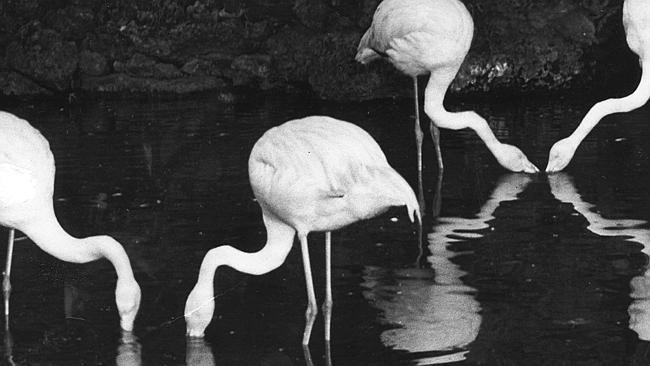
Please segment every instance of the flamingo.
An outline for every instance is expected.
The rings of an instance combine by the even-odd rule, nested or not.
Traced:
[[[443,162],[439,142],[439,131],[437,127],[457,130],[469,127],[474,130],[503,167],[514,172],[537,173],[538,169],[527,158],[523,152],[514,146],[499,142],[489,126],[486,120],[473,111],[449,112],[444,107],[443,102],[446,91],[457,73],[469,49],[473,36],[473,23],[471,15],[463,4],[457,0],[385,0],[376,8],[371,25],[361,39],[355,59],[364,64],[385,56],[399,71],[413,78],[415,109],[415,134],[417,146],[418,172],[420,193],[422,197],[422,146],[423,134],[420,126],[417,75],[431,74],[425,90],[424,111],[431,120],[430,130],[436,152],[440,177],[443,167]]]
[[[297,233],[301,246],[308,301],[302,344],[307,346],[318,309],[312,279],[307,237],[310,232],[325,231],[326,277],[326,291],[323,306],[325,325],[325,340],[329,342],[332,305],[331,280],[331,232],[354,222],[375,216],[394,206],[406,206],[412,222],[416,216],[420,219],[419,207],[413,191],[408,184],[388,163],[381,149],[369,134],[353,124],[323,116],[312,116],[287,122],[266,132],[254,145],[249,160],[249,176],[253,192],[260,206],[267,233],[266,245],[256,253],[244,253],[230,246],[219,246],[208,251],[201,264],[198,279],[187,299],[185,309],[188,337],[202,337],[213,316],[214,308],[214,275],[219,266],[226,265],[247,274],[261,275],[278,267],[285,261]]]
[[[610,114],[631,111],[645,105],[650,96],[650,3],[646,0],[625,0],[623,7],[623,23],[629,48],[638,55],[642,73],[638,86],[633,93],[622,98],[612,98],[597,103],[591,107],[578,126],[571,135],[556,142],[550,150],[548,163],[546,169],[548,173],[561,171],[569,164],[576,150],[580,144],[601,119]]]
[[[11,289],[10,276],[15,230],[23,232],[44,251],[63,261],[78,263],[85,263],[104,257],[112,263],[117,273],[115,296],[121,328],[127,331],[131,331],[139,307],[141,296],[140,288],[134,277],[129,259],[123,247],[114,239],[108,236],[94,236],[80,239],[70,236],[60,225],[55,215],[53,204],[53,197],[55,168],[54,159],[47,140],[26,121],[8,113],[0,111],[0,225],[10,228],[9,236],[6,267],[3,276],[4,311],[6,319],[9,314],[9,302]]]

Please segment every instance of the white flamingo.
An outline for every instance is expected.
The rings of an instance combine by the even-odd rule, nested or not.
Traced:
[[[633,93],[625,97],[608,99],[597,103],[591,108],[571,135],[556,142],[552,147],[549,153],[549,160],[545,172],[555,172],[563,170],[570,162],[576,150],[580,144],[601,119],[610,114],[631,111],[645,105],[650,97],[650,3],[646,0],[625,0],[623,7],[623,23],[629,48],[639,56],[639,61],[642,71],[640,82]]]
[[[394,206],[406,205],[411,219],[419,215],[419,207],[413,191],[404,179],[389,166],[381,149],[368,133],[353,124],[327,117],[314,116],[287,122],[266,132],[254,145],[249,160],[249,176],[254,195],[261,207],[268,240],[261,250],[255,253],[245,253],[230,246],[220,246],[210,250],[202,262],[197,283],[187,298],[185,309],[188,336],[202,337],[214,314],[214,275],[219,266],[226,265],[249,274],[260,275],[280,267],[292,247],[296,231],[301,245],[308,299],[303,344],[308,344],[317,309],[312,279],[307,238],[308,232],[326,231],[326,293],[323,308],[325,323],[325,339],[329,341],[332,303],[331,284],[331,232],[354,222],[375,216]]]
[[[424,110],[431,120],[431,132],[438,159],[438,166],[442,172],[443,164],[439,143],[439,134],[438,127],[456,130],[467,128],[474,130],[502,166],[511,171],[520,172],[535,173],[539,171],[518,148],[498,141],[485,119],[473,111],[449,112],[444,107],[443,102],[447,89],[455,77],[469,49],[473,36],[473,19],[465,7],[459,0],[384,0],[376,9],[371,25],[360,41],[355,59],[364,64],[384,56],[401,72],[413,78],[415,107],[415,133],[417,145],[418,167],[420,190],[422,185],[422,143],[423,135],[419,120],[417,75],[431,74],[425,90]]]
[[[132,330],[134,321],[140,304],[141,294],[140,288],[135,280],[128,256],[122,246],[110,236],[94,236],[80,239],[70,236],[60,225],[55,215],[53,204],[53,195],[55,171],[54,159],[46,139],[26,121],[6,112],[0,112],[0,225],[10,228],[6,267],[3,276],[3,288],[5,317],[9,316],[10,280],[11,263],[14,240],[14,228],[24,233],[45,252],[61,260],[76,263],[85,263],[104,257],[112,263],[117,273],[115,296],[121,327],[128,331]]]

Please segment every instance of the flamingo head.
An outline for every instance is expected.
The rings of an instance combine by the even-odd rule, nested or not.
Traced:
[[[186,334],[190,337],[194,337],[203,338],[205,330],[212,320],[215,306],[214,301],[214,294],[213,285],[211,282],[208,284],[197,283],[187,299],[185,307],[184,315],[186,323]]]
[[[118,277],[115,294],[117,308],[120,316],[120,324],[122,329],[129,332],[133,330],[133,325],[140,305],[141,295],[140,287],[133,277],[123,278]]]
[[[578,145],[571,137],[568,137],[558,141],[554,144],[550,150],[549,155],[549,160],[546,168],[546,172],[549,173],[558,172],[564,169],[570,162],[576,150]]]
[[[521,150],[514,146],[506,144],[501,144],[496,147],[492,151],[498,162],[505,168],[513,172],[538,173],[539,169],[535,165],[530,162],[526,156]]]

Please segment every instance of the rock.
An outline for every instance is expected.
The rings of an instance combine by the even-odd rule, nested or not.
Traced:
[[[163,80],[152,78],[134,77],[123,73],[119,73],[96,77],[83,77],[81,81],[81,89],[90,92],[100,92],[117,93],[122,92],[145,93],[174,93],[183,94],[202,91],[213,90],[220,90],[226,88],[226,83],[220,78],[205,76],[189,76],[181,78]]]
[[[234,59],[231,65],[233,85],[235,86],[248,85],[255,85],[264,90],[272,88],[273,84],[270,79],[271,73],[271,58],[269,55],[261,54],[255,54],[251,55],[242,55]]]
[[[114,70],[119,73],[126,73],[132,76],[148,78],[171,79],[181,77],[182,75],[181,71],[177,69],[174,65],[164,63],[160,63],[146,56],[139,53],[136,53],[128,60],[125,63],[116,61],[113,66]]]
[[[25,31],[26,35],[21,41],[12,42],[6,49],[6,59],[9,66],[32,78],[50,86],[53,90],[64,91],[69,90],[72,83],[74,74],[77,69],[79,56],[76,45],[63,39],[59,33],[51,29],[44,29],[37,23],[32,22]]]
[[[112,65],[113,61],[118,60],[125,60],[135,53],[134,46],[129,40],[117,33],[113,34],[104,32],[88,33],[81,42],[80,49],[98,53],[102,55],[106,58],[108,65]]]
[[[181,69],[182,72],[190,75],[205,74],[200,70],[204,69],[204,67],[201,60],[197,58],[192,58],[183,65]]]
[[[340,100],[346,99],[355,100],[362,100],[400,95],[409,95],[409,78],[401,75],[386,62],[375,62],[367,67],[359,64],[354,59],[357,44],[362,34],[358,31],[322,33],[313,32],[299,26],[287,28],[268,41],[266,47],[272,58],[274,66],[275,78],[290,83],[307,83],[316,94],[322,98]]]
[[[360,32],[352,31],[348,32],[330,33],[315,38],[311,40],[308,48],[313,52],[311,64],[308,73],[308,82],[317,95],[324,99],[345,100],[361,100],[400,95],[410,95],[411,79],[398,73],[391,65],[380,60],[370,67],[359,64],[355,61],[356,47],[361,36]]]
[[[164,63],[156,63],[154,70],[154,77],[162,79],[169,79],[178,78],[184,75],[182,73],[175,65]]]
[[[61,34],[67,39],[82,40],[87,33],[91,31],[95,25],[95,19],[94,12],[89,8],[78,6],[68,6],[68,7],[51,11],[46,17],[46,23]]]
[[[258,41],[263,41],[267,39],[271,35],[272,31],[272,27],[269,21],[264,20],[266,21],[250,22],[246,24],[245,34],[245,38],[248,39]]]
[[[24,96],[47,95],[52,93],[48,90],[43,88],[37,84],[30,80],[14,72],[0,72],[0,90],[2,95],[11,96]]]
[[[275,66],[275,71],[280,79],[286,82],[304,82],[307,80],[309,65],[312,61],[312,53],[310,49],[310,41],[316,36],[315,32],[300,26],[287,27],[267,40],[265,47],[266,52],[271,56]]]
[[[85,50],[80,53],[79,58],[79,67],[81,72],[88,75],[94,76],[98,76],[106,74],[108,70],[108,63],[106,58],[101,54],[96,52],[90,51]]]
[[[295,0],[294,2],[293,11],[302,24],[311,29],[316,30],[322,30],[327,26],[331,15],[331,9],[325,4],[323,0]]]
[[[365,31],[371,25],[374,13],[381,0],[362,0],[362,6],[361,13],[357,22],[358,27]]]
[[[411,81],[385,62],[375,62],[365,67],[355,63],[353,58],[360,35],[370,24],[379,0],[250,0],[243,2],[237,0],[135,1],[72,0],[66,1],[11,0],[0,3],[0,66],[3,70],[3,86],[12,93],[40,90],[67,91],[81,78],[89,90],[192,90],[215,87],[220,90],[226,82],[260,88],[283,87],[287,90],[312,90],[320,97],[330,99],[364,99],[411,94]],[[621,0],[550,0],[528,1],[462,0],[473,16],[475,29],[471,50],[450,89],[452,93],[472,93],[546,91],[562,90],[593,81],[634,79],[629,67],[637,68],[637,59],[627,49],[620,18]]]
[[[329,4],[328,0],[294,0],[293,10],[297,18],[300,20],[301,24],[312,30],[321,31],[325,30],[340,31],[346,28],[352,27],[353,22],[337,13]]]

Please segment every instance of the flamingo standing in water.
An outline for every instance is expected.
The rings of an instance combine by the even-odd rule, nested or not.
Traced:
[[[633,93],[625,97],[608,99],[595,104],[587,113],[573,133],[568,137],[557,141],[551,148],[546,172],[558,172],[565,168],[570,162],[576,150],[580,144],[593,128],[607,115],[615,113],[628,112],[641,107],[650,99],[650,2],[646,0],[625,0],[623,7],[623,23],[629,48],[639,56],[639,61],[642,71],[640,82]]]
[[[96,236],[80,239],[70,236],[60,225],[55,215],[53,204],[53,197],[55,168],[54,159],[46,139],[26,121],[6,112],[0,112],[0,225],[10,228],[5,272],[3,274],[3,286],[5,318],[9,316],[10,276],[15,229],[22,231],[44,251],[63,261],[78,263],[86,263],[103,257],[108,259],[116,269],[117,279],[115,294],[116,302],[120,317],[120,325],[124,330],[131,331],[140,304],[141,294],[140,288],[135,280],[128,256],[122,246],[110,236]]]
[[[424,110],[431,120],[430,130],[437,154],[439,170],[442,171],[443,163],[439,143],[439,127],[457,130],[469,127],[474,130],[503,167],[511,171],[520,172],[535,173],[539,171],[518,148],[499,142],[491,130],[486,120],[473,111],[468,111],[453,113],[444,109],[443,101],[446,91],[456,75],[469,49],[473,36],[473,22],[470,14],[464,5],[459,0],[385,0],[376,8],[371,26],[361,38],[356,56],[358,62],[366,64],[383,56],[387,58],[397,69],[413,78],[415,107],[415,133],[417,146],[419,186],[422,196],[422,144],[423,134],[420,126],[419,113],[417,75],[431,74],[425,90]]]
[[[331,281],[331,232],[354,222],[375,216],[394,206],[406,205],[412,222],[415,214],[419,218],[419,207],[413,191],[407,183],[388,163],[381,149],[368,133],[353,124],[327,117],[314,116],[287,122],[266,132],[254,145],[249,160],[249,176],[254,195],[261,207],[268,240],[259,252],[245,253],[230,246],[221,246],[211,249],[206,255],[201,265],[197,283],[187,298],[185,309],[187,333],[190,337],[203,337],[205,329],[212,320],[214,309],[214,275],[219,266],[226,265],[245,273],[259,275],[269,272],[283,263],[291,248],[297,231],[301,246],[308,300],[305,326],[302,343],[307,346],[317,312],[307,241],[308,232],[325,231],[326,275],[326,292],[323,307],[325,323],[325,340],[329,342],[332,304]]]

